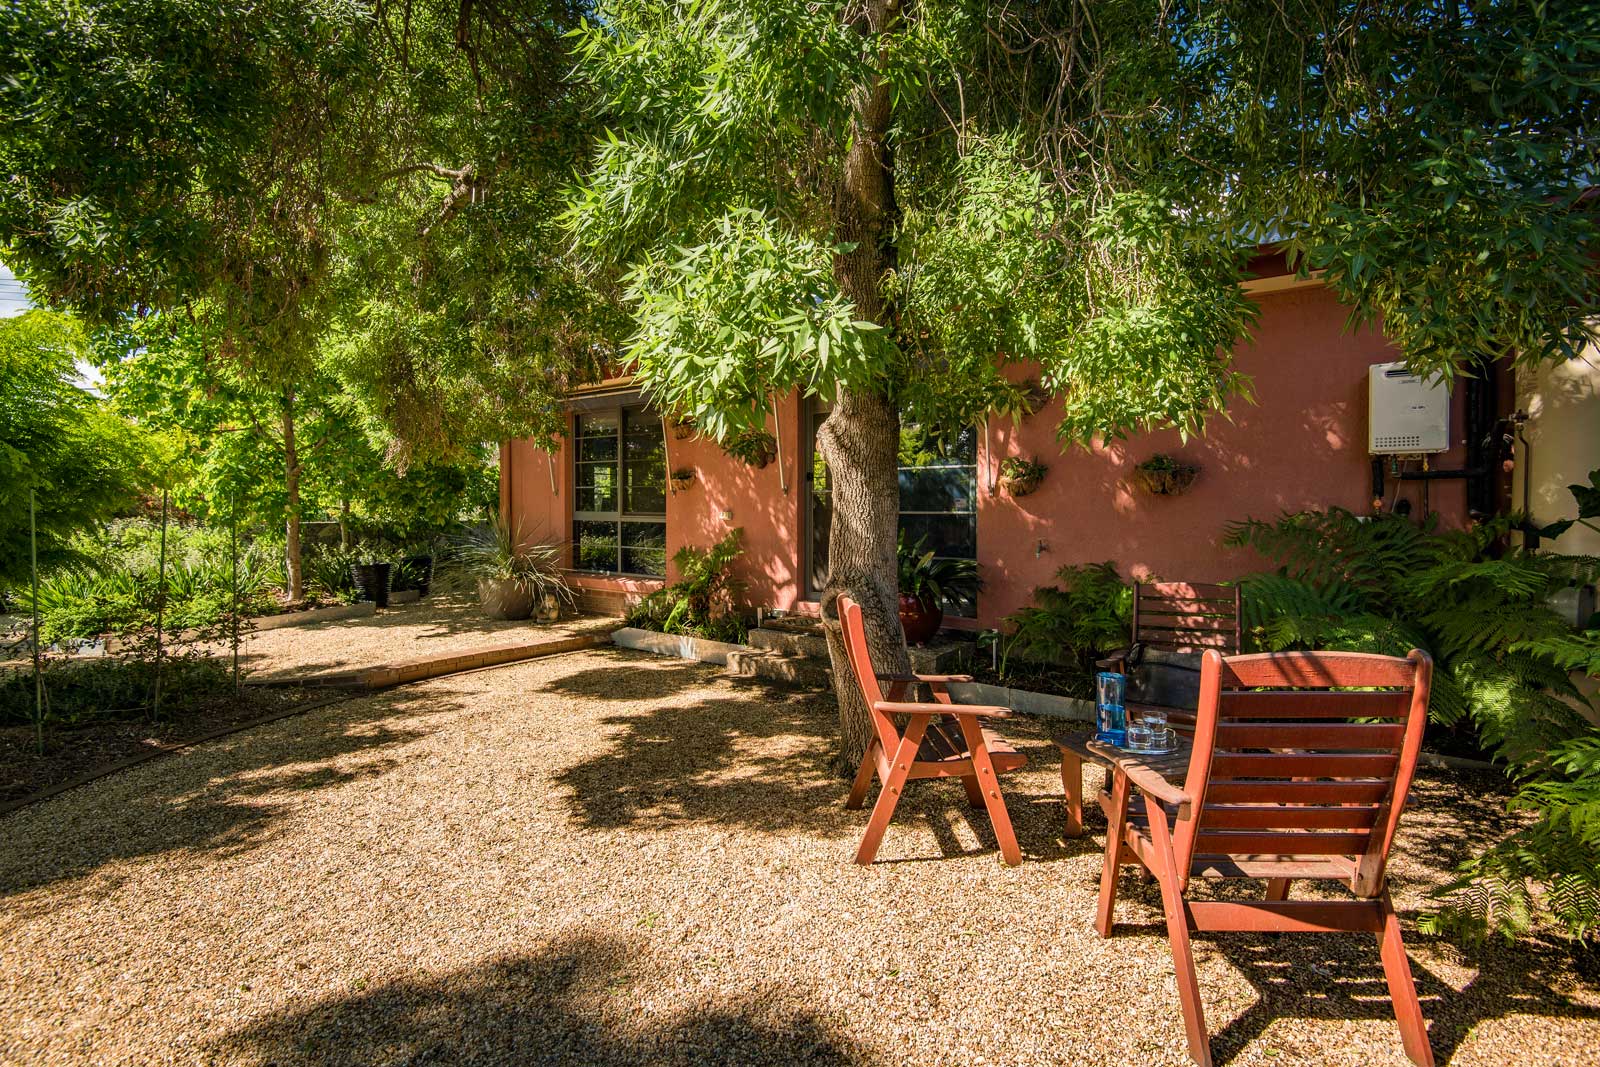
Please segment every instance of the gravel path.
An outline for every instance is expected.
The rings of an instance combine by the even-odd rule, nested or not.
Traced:
[[[1079,843],[1059,839],[1059,765],[1042,731],[1026,724],[1009,732],[1035,762],[1007,783],[1025,865],[1000,867],[987,826],[969,816],[959,785],[920,783],[910,790],[874,868],[850,863],[866,814],[842,810],[843,785],[825,772],[832,728],[830,703],[731,681],[703,666],[605,650],[428,682],[314,711],[117,775],[0,821],[0,1064],[1004,1064],[1187,1064],[1155,892],[1129,882],[1117,938],[1102,942],[1089,927],[1099,864],[1099,828]],[[1403,1065],[1373,943],[1364,938],[1225,935],[1197,941],[1202,989],[1219,1062]],[[1600,990],[1552,946],[1492,947],[1471,956],[1413,935],[1412,958],[1441,1063],[1589,1064],[1600,1043]],[[1499,810],[1481,779],[1429,776],[1403,828],[1396,890],[1407,912]]]
[[[474,597],[436,593],[419,601],[383,609],[369,616],[260,631],[247,636],[242,651],[243,663],[261,678],[283,678],[368,667],[437,654],[528,640],[542,640],[620,625],[617,619],[584,616],[564,619],[555,624],[540,624],[529,621],[494,621],[483,614]]]

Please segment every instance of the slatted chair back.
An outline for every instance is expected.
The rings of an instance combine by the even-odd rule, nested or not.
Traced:
[[[1386,859],[1416,766],[1427,714],[1433,661],[1417,649],[1404,658],[1345,652],[1290,652],[1225,658],[1212,649],[1202,659],[1200,700],[1185,788],[1195,815],[1178,821],[1174,847],[1177,869],[1185,886],[1192,869],[1211,869],[1223,877],[1316,877],[1316,869],[1333,867],[1357,896],[1371,898],[1383,890]]]
[[[900,733],[891,716],[876,710],[876,705],[885,700],[867,645],[862,608],[850,596],[841,595],[836,601],[847,658],[863,697],[880,744],[884,753],[894,753],[900,740]]]
[[[1154,582],[1137,581],[1134,590],[1132,625],[1132,640],[1149,648],[1175,652],[1200,652],[1214,648],[1225,655],[1236,655],[1241,649],[1240,587],[1201,583]]]

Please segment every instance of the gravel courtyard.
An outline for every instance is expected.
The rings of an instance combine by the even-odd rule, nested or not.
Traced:
[[[867,814],[842,810],[843,784],[828,774],[832,702],[728,680],[714,668],[611,650],[540,660],[356,698],[143,765],[0,820],[0,1063],[11,1064],[995,1064],[1188,1064],[1155,890],[1129,882],[1117,937],[1103,942],[1090,928],[1103,823],[1079,842],[1059,838],[1059,761],[1042,728],[1024,722],[1006,731],[1034,761],[1006,784],[1025,864],[1001,867],[985,822],[969,813],[958,783],[913,786],[872,869],[849,862]],[[1600,1045],[1600,985],[1557,947],[1539,942],[1467,953],[1416,934],[1410,916],[1476,838],[1506,825],[1487,778],[1428,774],[1403,825],[1394,880],[1433,1045],[1442,1064],[1591,1064]],[[1201,986],[1218,1061],[1242,1064],[1405,1064],[1371,939],[1225,935],[1196,941]]]
[[[616,628],[619,620],[595,616],[568,617],[553,625],[524,620],[500,621],[487,618],[474,597],[437,592],[419,601],[394,605],[369,616],[252,632],[244,637],[241,649],[242,662],[257,678],[286,679],[321,673],[357,669],[444,653],[460,652],[502,644],[535,641]],[[228,647],[220,642],[212,651],[225,656]]]

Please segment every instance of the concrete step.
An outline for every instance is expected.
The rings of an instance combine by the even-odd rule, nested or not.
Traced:
[[[819,690],[832,688],[832,673],[825,662],[801,656],[788,656],[770,649],[753,649],[730,652],[727,659],[727,673],[738,677]]]
[[[753,647],[791,657],[797,657],[828,663],[829,657],[826,639],[817,627],[800,627],[792,624],[782,628],[764,627],[750,630],[746,642]],[[965,641],[950,641],[922,647],[911,647],[909,651],[913,671],[926,674],[946,674],[961,673],[970,661],[973,645]]]
[[[755,648],[777,652],[784,655],[803,657],[815,660],[828,661],[829,657],[826,639],[819,630],[780,629],[764,627],[750,630],[746,642]]]

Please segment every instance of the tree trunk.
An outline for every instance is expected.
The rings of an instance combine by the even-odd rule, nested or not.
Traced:
[[[818,444],[833,479],[833,511],[829,547],[829,578],[822,606],[840,708],[841,747],[837,769],[846,776],[854,773],[873,734],[869,715],[849,668],[837,622],[836,598],[845,592],[861,605],[869,649],[878,672],[907,672],[909,660],[898,614],[896,551],[898,519],[898,410],[885,389],[867,390],[839,387],[832,412],[819,430]],[[895,265],[894,233],[896,222],[892,154],[887,138],[893,116],[890,86],[879,77],[855,90],[852,144],[845,158],[835,204],[836,236],[851,249],[834,257],[834,276],[843,293],[853,301],[857,318],[876,322],[894,336],[894,310],[883,297],[883,278]],[[867,0],[854,27],[865,35],[882,37],[899,23],[899,0]]]
[[[295,395],[292,389],[285,388],[281,408],[281,425],[285,461],[285,484],[287,499],[285,558],[289,600],[294,603],[304,598],[301,550],[300,505],[300,464],[297,452],[295,434]]]

